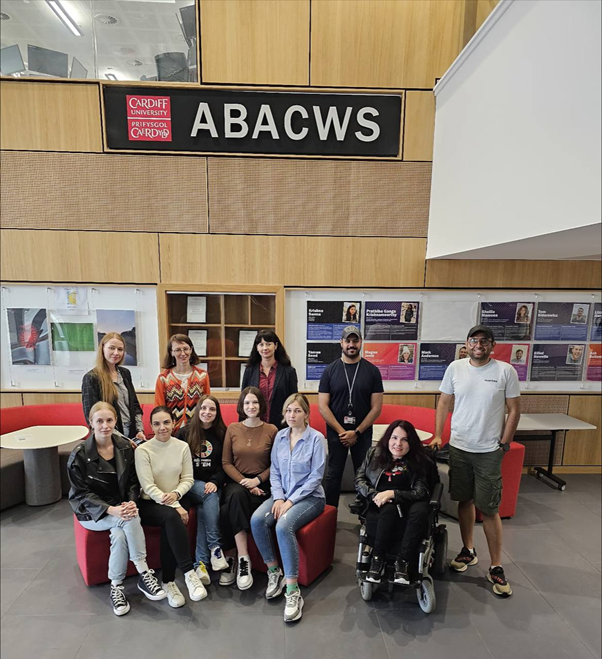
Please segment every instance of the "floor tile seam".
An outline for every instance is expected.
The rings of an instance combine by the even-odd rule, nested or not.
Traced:
[[[94,620],[90,626],[77,651],[75,655],[74,659],[78,659],[80,656],[85,643],[86,642],[94,627],[96,622],[96,620]],[[100,617],[99,614],[90,614],[88,615],[92,615],[96,618]]]
[[[372,610],[377,620],[381,636],[385,649],[388,659],[398,659],[398,657],[393,657],[390,652],[382,626],[378,612],[372,600],[369,601],[372,606]]]
[[[18,618],[22,617],[26,618],[31,617],[68,617],[70,618],[87,616],[85,617],[98,617],[100,614],[92,613],[26,613],[28,614],[20,613],[10,613],[7,611],[2,617]]]

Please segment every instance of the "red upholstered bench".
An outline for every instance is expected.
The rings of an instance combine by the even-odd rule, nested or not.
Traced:
[[[334,557],[337,517],[337,510],[334,506],[326,505],[324,511],[316,518],[297,531],[296,535],[299,547],[299,583],[304,586],[308,586],[323,572],[332,564]],[[265,564],[251,536],[249,536],[249,552],[253,569],[263,572],[267,571]]]
[[[108,564],[110,549],[110,531],[91,531],[84,528],[73,515],[77,562],[86,585],[90,586],[108,582]],[[143,526],[146,540],[147,552],[147,562],[150,568],[157,569],[161,568],[160,557],[160,528]],[[195,509],[193,506],[189,512],[189,522],[188,527],[191,551],[191,556],[194,557],[196,542],[196,532],[197,526]],[[137,573],[133,564],[129,561],[127,575],[129,576]]]

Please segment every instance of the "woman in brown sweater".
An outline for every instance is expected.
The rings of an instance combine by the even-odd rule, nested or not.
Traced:
[[[276,426],[262,422],[260,418],[266,411],[265,399],[257,387],[247,387],[241,393],[236,409],[242,422],[232,424],[228,427],[224,440],[222,459],[223,468],[230,480],[225,487],[223,504],[220,511],[223,548],[228,562],[228,569],[221,573],[219,583],[224,586],[230,585],[236,580],[239,590],[246,590],[252,586],[253,579],[251,574],[247,543],[247,535],[250,530],[250,520],[253,513],[270,495],[270,457],[272,445],[277,431]],[[233,560],[238,552],[238,561]]]

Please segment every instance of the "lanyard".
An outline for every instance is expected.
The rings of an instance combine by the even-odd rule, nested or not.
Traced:
[[[359,362],[358,360],[356,369],[351,383],[350,385],[349,379],[345,365],[345,362],[342,362],[343,364],[344,373],[346,378],[349,394],[348,407],[350,411],[353,409],[352,394],[361,361],[361,357]]]

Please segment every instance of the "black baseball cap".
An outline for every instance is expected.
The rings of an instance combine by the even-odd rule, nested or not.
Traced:
[[[342,334],[341,339],[345,339],[352,335],[356,335],[361,341],[362,337],[361,331],[358,327],[351,325],[344,328]]]
[[[496,340],[492,331],[489,327],[482,325],[476,325],[469,330],[467,337],[467,339],[474,336],[476,334],[481,333],[485,334],[493,343]]]

